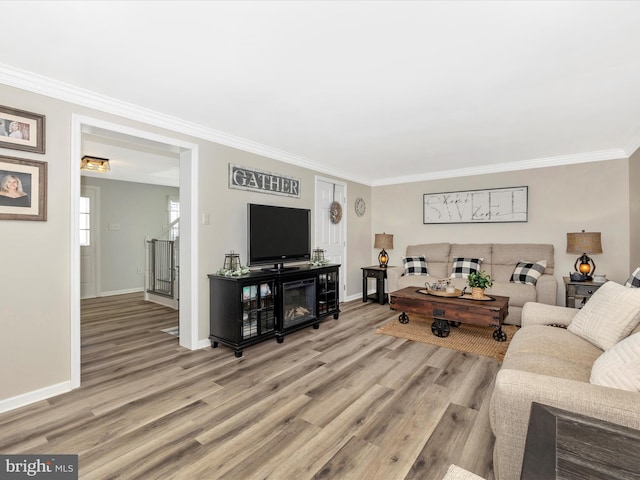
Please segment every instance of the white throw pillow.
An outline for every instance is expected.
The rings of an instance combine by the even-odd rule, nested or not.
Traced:
[[[576,315],[568,326],[569,331],[595,345],[603,350],[607,350],[629,335],[640,322],[640,289],[627,288],[614,282],[610,281],[600,287]]]
[[[640,333],[635,334],[626,338],[605,352],[595,361],[591,372],[590,383],[624,390],[640,392]]]

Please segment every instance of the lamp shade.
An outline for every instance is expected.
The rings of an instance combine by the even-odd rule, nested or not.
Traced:
[[[603,253],[601,242],[601,232],[586,232],[583,230],[582,232],[574,233],[567,233],[567,246],[566,253],[579,254],[599,254]]]
[[[393,235],[384,233],[382,234],[375,234],[374,248],[387,249],[393,249]]]

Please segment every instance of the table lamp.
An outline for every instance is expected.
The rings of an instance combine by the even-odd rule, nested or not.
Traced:
[[[567,246],[566,253],[581,254],[574,264],[574,269],[584,275],[586,280],[592,280],[596,267],[595,262],[586,254],[599,254],[603,253],[601,242],[601,232],[587,232],[583,231],[576,233],[567,233]]]
[[[378,257],[380,267],[386,268],[388,263],[389,257],[385,249],[393,249],[393,235],[384,233],[382,234],[375,234],[374,248],[380,248],[382,249]]]

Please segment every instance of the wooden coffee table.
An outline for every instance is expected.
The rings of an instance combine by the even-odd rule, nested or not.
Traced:
[[[471,324],[495,328],[493,338],[500,342],[506,341],[507,336],[501,327],[508,313],[508,305],[509,297],[490,295],[491,300],[474,300],[462,297],[443,297],[419,292],[420,288],[414,287],[406,287],[406,288],[390,293],[390,309],[402,312],[399,316],[400,323],[409,323],[408,313],[412,313],[432,317],[434,321],[431,327],[433,334],[439,337],[447,337],[450,332],[450,326],[458,327],[461,323]]]

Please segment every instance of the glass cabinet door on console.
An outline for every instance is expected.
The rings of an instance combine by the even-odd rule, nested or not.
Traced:
[[[210,286],[210,340],[213,348],[217,348],[220,343],[234,349],[236,357],[242,357],[244,348],[275,337],[278,343],[282,343],[285,336],[300,329],[312,326],[317,329],[322,319],[330,315],[337,319],[339,314],[339,265],[330,265],[319,267],[304,265],[298,267],[277,271],[254,270],[243,276],[227,276],[216,274],[209,274]]]
[[[234,349],[236,357],[241,357],[244,347],[249,346],[269,338],[275,337],[277,325],[276,290],[276,283],[274,278],[265,276],[249,277],[241,279],[216,275],[209,275],[210,281],[210,338],[213,349],[221,343]]]
[[[245,285],[242,288],[242,315],[241,336],[242,340],[250,339],[268,333],[274,332],[276,327],[275,322],[274,297],[274,281],[268,281],[259,284]]]
[[[339,279],[338,268],[326,271],[318,274],[318,314],[320,317],[332,314],[337,320],[339,313],[338,309],[339,303]]]

